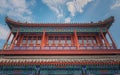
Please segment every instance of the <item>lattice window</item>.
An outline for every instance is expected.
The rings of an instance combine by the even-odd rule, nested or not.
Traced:
[[[83,37],[79,36],[78,37],[79,44],[82,44],[82,38]]]
[[[37,44],[41,44],[41,36],[38,36],[38,39]]]
[[[87,40],[86,36],[83,37],[84,43],[84,45],[87,45]]]
[[[36,44],[36,36],[33,36],[33,42],[31,43]]]
[[[63,36],[60,37],[61,39],[60,43],[63,44],[65,44],[65,37]]]
[[[22,44],[26,44],[27,40],[27,36],[24,36],[22,42]]]
[[[93,43],[96,44],[97,44],[95,36],[93,36],[92,39],[93,39]]]
[[[84,44],[85,46],[88,45],[92,45],[97,44],[96,37],[94,36],[78,36],[79,45],[80,44]]]
[[[54,43],[57,44],[59,43],[59,39],[61,39],[57,36],[55,36],[55,38]]]
[[[88,44],[92,44],[92,41],[91,36],[88,36]]]
[[[60,35],[62,36],[49,36],[48,39],[48,44],[50,45],[51,44],[55,44],[57,46],[64,46],[66,44],[71,44],[71,37],[70,36],[66,36]]]
[[[32,43],[31,39],[32,41],[32,36],[28,36],[28,44],[31,44]]]
[[[53,36],[49,36],[48,39],[48,44],[53,44]]]
[[[71,37],[69,36],[65,37],[67,38],[67,44],[71,44]]]

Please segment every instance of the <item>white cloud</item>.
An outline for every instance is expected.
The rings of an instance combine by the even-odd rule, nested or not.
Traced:
[[[25,21],[26,18],[31,19],[31,18],[27,16],[30,16],[32,13],[33,12],[29,9],[30,5],[34,5],[35,2],[32,0],[29,2],[28,2],[25,0],[0,0],[0,14],[2,15],[4,15],[2,14],[7,15],[11,17],[16,17],[20,19],[24,19]]]
[[[64,19],[65,22],[70,22],[72,17],[74,17],[76,14],[76,12],[82,13],[84,11],[84,7],[90,2],[93,0],[43,0],[41,1],[45,4],[53,11],[57,14],[58,19],[62,19],[65,18]],[[67,16],[65,14],[63,14],[67,11],[63,9],[66,8],[63,6],[66,6],[68,12],[69,11],[70,12],[70,16],[69,16],[66,18],[63,17]]]
[[[52,10],[56,13],[58,18],[64,17],[63,16],[63,8],[62,7],[67,0],[43,0],[41,1],[45,4]]]
[[[65,23],[70,23],[71,22],[71,18],[70,17],[66,17],[68,18],[65,18]]]
[[[1,23],[0,25],[0,39],[5,40],[8,36],[10,32],[7,28],[6,30],[6,26],[5,28]]]
[[[71,14],[71,16],[75,16],[76,11],[77,12],[81,13],[85,10],[83,8],[90,2],[93,0],[73,0],[71,1],[66,3],[68,10]]]
[[[68,2],[67,5],[68,11],[72,14],[70,15],[75,16],[76,8],[75,10],[74,2]]]
[[[120,0],[116,0],[116,1],[111,7],[111,9],[114,9],[120,7]]]
[[[31,0],[30,3],[30,5],[33,5],[37,2],[35,0]]]

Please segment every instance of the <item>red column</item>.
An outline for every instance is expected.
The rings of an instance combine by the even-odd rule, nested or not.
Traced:
[[[107,38],[105,36],[105,38],[107,42],[108,46],[110,46],[110,44]]]
[[[94,42],[94,36],[91,36],[92,45],[93,47],[95,43]]]
[[[103,46],[104,45],[102,39],[101,35],[102,34],[98,33],[99,34],[99,38],[98,36],[100,42],[100,46]]]
[[[108,43],[102,31],[102,28],[101,30],[101,34],[104,40],[107,47],[109,47]]]
[[[64,37],[65,41],[65,46],[67,43],[67,36]]]
[[[6,47],[11,36],[12,32],[11,31],[7,39],[5,44],[4,45],[3,50],[7,48]]]
[[[19,30],[18,30],[14,38],[12,43],[11,44],[10,49],[13,49],[14,47],[15,40],[17,39],[19,32]]]
[[[15,45],[20,46],[20,43],[21,35],[18,35],[17,44]]]
[[[48,43],[48,38],[46,34],[45,41],[45,45],[49,44]]]
[[[28,37],[30,36],[26,36],[26,45],[28,45]]]
[[[117,47],[113,39],[112,38],[112,37],[108,30],[107,31],[108,35],[110,38],[115,49],[117,49]]]
[[[99,35],[97,35],[97,39],[99,43],[98,45],[101,46],[102,44],[101,40],[100,39]]]
[[[96,37],[97,44],[99,47],[100,44],[98,36],[96,34],[95,38]]]
[[[38,42],[38,35],[36,35],[36,46]]]
[[[33,46],[33,37],[35,36],[31,36],[30,46]]]
[[[83,36],[81,36],[82,42],[82,46],[84,46],[84,40]]]
[[[43,32],[42,38],[41,47],[44,47],[45,45],[45,29]]]
[[[75,43],[78,50],[79,48],[79,43],[77,35],[76,30],[74,31],[74,35]]]
[[[21,35],[20,44],[21,46],[24,36],[24,35]]]

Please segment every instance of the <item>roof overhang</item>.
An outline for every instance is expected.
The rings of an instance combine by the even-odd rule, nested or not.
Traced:
[[[66,27],[105,27],[109,29],[113,22],[114,22],[114,18],[112,15],[111,17],[103,21],[101,21],[94,23],[93,22],[89,23],[29,23],[25,22],[25,23],[13,20],[10,18],[6,17],[5,20],[11,30],[12,30],[12,27],[27,27],[25,26],[30,27],[63,27],[61,26]]]
[[[116,55],[111,55],[113,56],[109,55],[107,56],[105,55],[101,56],[103,55],[99,56],[101,55],[90,55],[92,56],[87,55],[83,56],[84,55],[78,56],[51,56],[47,55],[49,56],[5,56],[1,57],[0,61],[0,65],[119,65],[120,63],[120,56]]]
[[[120,55],[120,50],[118,49],[110,49],[106,50],[105,48],[105,50],[101,49],[102,50],[98,49],[100,50],[0,50],[0,55],[106,55],[104,54],[109,55]]]

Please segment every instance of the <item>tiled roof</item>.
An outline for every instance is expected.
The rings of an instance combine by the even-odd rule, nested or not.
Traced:
[[[111,17],[103,21],[101,21],[94,23],[93,22],[87,23],[29,23],[25,22],[25,23],[13,20],[10,18],[6,17],[5,21],[6,19],[6,22],[11,29],[11,25],[14,26],[29,26],[27,27],[31,26],[29,27],[38,26],[45,26],[43,27],[52,26],[58,26],[56,27],[61,26],[69,26],[67,27],[72,26],[86,27],[100,27],[98,26],[103,27],[109,28],[112,24],[114,22],[114,18],[112,15]]]
[[[111,55],[104,56],[106,55],[102,56],[95,55],[91,56],[87,56],[87,55],[85,56],[4,56],[0,58],[0,64],[3,65],[33,65],[37,64],[35,65],[46,64],[50,64],[48,65],[53,64],[60,64],[65,65],[80,64],[99,64],[97,65],[102,64],[120,64],[120,56],[118,55],[109,56]]]

